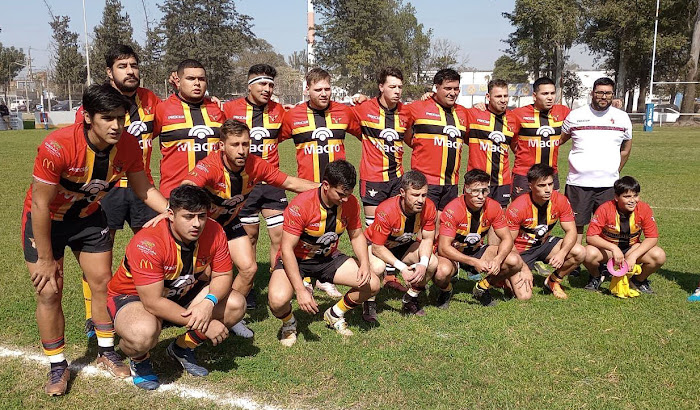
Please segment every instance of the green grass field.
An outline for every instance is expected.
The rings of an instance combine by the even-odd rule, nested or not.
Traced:
[[[314,318],[298,310],[299,340],[293,348],[284,348],[276,340],[280,323],[265,308],[268,246],[263,234],[258,251],[258,308],[250,313],[249,325],[257,332],[254,342],[232,337],[216,349],[206,344],[197,355],[213,373],[204,380],[185,375],[164,355],[164,348],[178,332],[170,328],[152,354],[161,381],[188,385],[219,394],[251,397],[258,402],[281,407],[351,408],[699,408],[700,332],[696,321],[700,306],[685,301],[700,279],[700,207],[696,198],[700,188],[700,129],[664,127],[647,134],[637,130],[630,159],[623,173],[637,177],[642,183],[642,198],[654,207],[661,234],[660,245],[667,251],[668,261],[661,271],[651,277],[655,295],[625,300],[583,290],[587,275],[564,282],[569,298],[563,302],[541,292],[543,277],[536,277],[533,299],[527,302],[509,301],[488,309],[475,304],[470,295],[474,282],[458,280],[454,300],[447,312],[429,305],[425,318],[405,318],[400,315],[400,295],[384,291],[378,296],[381,326],[369,328],[355,311],[347,316],[355,336],[347,341],[325,328],[319,313]],[[38,131],[0,132],[0,160],[4,165],[0,170],[0,219],[5,227],[0,234],[0,347],[41,355],[35,322],[33,292],[23,260],[20,242],[20,216],[25,192],[29,185],[36,147],[47,132]],[[74,376],[68,396],[50,399],[42,393],[47,366],[15,357],[0,357],[0,408],[58,408],[153,408],[210,407],[222,405],[202,399],[185,399],[168,392],[146,393],[129,384],[101,377]],[[67,254],[65,268],[66,354],[70,361],[93,362],[97,347],[86,342],[79,270],[73,257]],[[282,144],[282,169],[293,173],[296,169],[291,142]],[[114,258],[116,267],[130,234],[128,229],[117,234]],[[349,161],[359,164],[359,142],[347,139]],[[562,148],[560,161],[562,178],[566,176],[568,144]],[[317,294],[322,313],[334,300]],[[342,247],[350,251],[346,237]]]

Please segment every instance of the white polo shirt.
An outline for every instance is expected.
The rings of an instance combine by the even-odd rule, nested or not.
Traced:
[[[623,142],[632,138],[632,125],[629,116],[625,111],[612,107],[604,111],[596,111],[588,105],[573,110],[566,118],[562,126],[562,132],[566,133],[571,135],[572,146],[569,155],[569,172],[567,178],[567,185],[602,188],[611,187],[619,177],[618,170],[621,158],[620,149]]]

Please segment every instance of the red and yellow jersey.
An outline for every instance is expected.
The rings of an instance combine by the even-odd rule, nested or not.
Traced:
[[[284,182],[287,176],[278,169],[261,158],[253,155],[247,157],[245,166],[238,172],[232,171],[224,162],[224,152],[214,152],[198,163],[185,179],[205,189],[212,201],[209,216],[225,227],[234,220],[256,183],[265,182],[278,187]]]
[[[495,114],[487,110],[483,111],[475,108],[467,109],[469,125],[469,152],[467,170],[478,169],[485,171],[491,176],[490,186],[497,186],[508,185],[512,183],[512,177],[509,159],[509,151],[514,135],[515,117],[510,110],[502,114]]]
[[[296,106],[286,113],[279,137],[280,142],[292,138],[296,147],[296,155],[298,167],[298,177],[320,183],[327,164],[339,159],[345,159],[345,152],[344,141],[346,132],[359,137],[361,133],[359,124],[349,107],[333,101],[326,110],[316,110],[311,108],[307,102]]]
[[[534,203],[531,198],[531,194],[521,195],[509,205],[506,211],[506,217],[511,231],[518,231],[518,235],[515,239],[515,246],[520,253],[535,246],[539,246],[548,238],[551,231],[558,221],[565,222],[574,222],[574,215],[571,206],[567,198],[562,194],[557,191],[553,191],[550,200],[539,206]]]
[[[621,248],[627,248],[641,241],[641,235],[643,234],[645,238],[658,238],[658,228],[650,206],[646,202],[639,201],[631,214],[621,212],[617,209],[616,202],[612,200],[601,205],[596,211],[590,222],[587,232],[587,236],[593,236],[598,235],[607,241],[615,244]]]
[[[34,165],[33,176],[37,181],[58,186],[58,191],[50,205],[51,219],[57,221],[70,221],[87,216],[100,209],[99,201],[111,189],[115,186],[122,177],[129,173],[143,171],[143,163],[139,146],[136,139],[124,130],[118,142],[102,151],[98,150],[88,139],[84,125],[80,123],[53,132],[47,136],[39,146]],[[32,194],[31,186],[27,193],[24,204],[24,212],[31,212]]]
[[[136,138],[142,151],[142,156],[144,165],[144,169],[149,181],[153,184],[154,182],[152,177],[150,164],[151,162],[154,122],[156,107],[161,101],[153,92],[145,88],[139,87],[133,97],[124,96],[131,102],[130,108],[126,115],[125,126],[128,133]],[[75,123],[82,123],[84,119],[84,111],[81,105],[76,112]],[[128,187],[128,181],[124,176],[117,185],[119,187]]]
[[[475,253],[483,244],[483,239],[490,228],[499,229],[504,228],[508,226],[502,209],[497,201],[487,197],[483,206],[477,210],[472,210],[467,207],[467,198],[464,194],[449,202],[443,210],[440,217],[440,235],[453,238],[451,245],[461,252],[467,254]]]
[[[443,108],[433,98],[423,101],[417,101],[406,105],[409,114],[406,128],[413,127],[411,167],[423,173],[431,185],[457,185],[459,181],[459,170],[463,145],[467,138],[468,124],[466,108],[456,104],[452,109]]]
[[[373,222],[364,232],[366,238],[372,243],[379,245],[383,245],[390,249],[415,241],[420,240],[420,234],[423,230],[430,231],[434,231],[437,214],[436,208],[433,202],[427,198],[422,210],[420,213],[407,216],[401,208],[402,196],[395,196],[380,203],[375,212],[375,218]]]
[[[362,135],[362,151],[360,167],[360,179],[372,182],[384,182],[399,178],[403,175],[403,155],[404,151],[403,140],[407,122],[407,110],[400,102],[394,109],[389,109],[380,104],[378,97],[353,107],[353,111],[358,121],[361,125]]]
[[[208,266],[213,272],[224,273],[232,270],[232,262],[225,234],[221,226],[209,218],[199,239],[187,245],[173,237],[169,220],[163,219],[154,227],[141,229],[130,241],[126,248],[124,258],[108,285],[108,296],[127,295],[137,295],[136,286],[145,286],[164,281],[164,296],[172,300],[176,300],[193,288]]]
[[[275,167],[279,168],[278,135],[285,113],[285,111],[281,104],[271,101],[261,106],[256,105],[250,102],[244,97],[224,103],[224,112],[227,119],[233,119],[246,124],[250,129],[250,135],[251,139],[250,152],[254,155],[260,157]]]
[[[161,178],[160,183],[160,191],[165,197],[169,197],[170,192],[182,182],[198,161],[206,157],[209,152],[219,151],[219,128],[225,120],[224,114],[215,103],[207,99],[198,104],[188,103],[174,94],[157,106],[155,120],[154,137],[159,137],[162,157],[160,165]]]
[[[361,229],[360,208],[358,200],[354,195],[350,195],[347,201],[340,206],[327,207],[321,200],[320,188],[314,190],[310,190],[300,194],[293,199],[285,210],[283,227],[284,231],[299,237],[300,239],[294,250],[295,256],[299,260],[325,259],[331,255],[337,250],[339,238],[346,229],[353,230]]]
[[[515,117],[515,136],[513,144],[515,158],[513,174],[526,175],[528,171],[533,165],[542,163],[551,166],[557,171],[558,154],[561,137],[561,127],[570,110],[567,106],[555,105],[548,111],[539,111],[532,104],[512,110]]]

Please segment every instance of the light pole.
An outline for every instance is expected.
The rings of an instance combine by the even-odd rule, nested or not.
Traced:
[[[651,132],[653,128],[653,119],[654,105],[652,100],[654,80],[655,61],[656,47],[658,28],[658,18],[659,12],[660,0],[657,0],[656,7],[655,22],[654,31],[653,46],[651,68],[651,74],[650,83],[649,94],[645,108],[645,112],[644,129],[645,132]]]

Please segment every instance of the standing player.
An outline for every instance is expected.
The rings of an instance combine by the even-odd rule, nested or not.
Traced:
[[[197,60],[187,59],[178,64],[176,82],[178,92],[173,94],[165,101],[157,106],[153,137],[159,137],[162,156],[160,167],[161,176],[160,189],[164,196],[168,197],[171,190],[178,186],[199,160],[203,159],[209,152],[217,150],[219,145],[219,128],[225,119],[224,114],[216,103],[206,97],[207,81],[205,68]]]
[[[406,128],[412,130],[412,137],[407,138],[408,145],[412,147],[411,168],[423,173],[426,177],[429,185],[428,196],[440,212],[453,199],[458,196],[458,184],[462,147],[467,135],[468,125],[466,109],[456,103],[460,90],[460,75],[453,69],[442,69],[436,73],[433,80],[436,90],[433,96],[424,101],[417,101],[406,106],[409,114]]]
[[[258,156],[250,155],[251,140],[250,131],[244,123],[229,118],[220,128],[222,151],[213,153],[198,163],[182,183],[191,184],[206,188],[212,204],[210,216],[223,226],[231,255],[235,255],[234,260],[238,273],[233,283],[233,289],[246,296],[250,291],[257,271],[256,255],[252,245],[241,224],[239,213],[259,182],[265,182],[281,190],[287,189],[298,193],[317,188],[317,183],[289,176],[283,173],[279,169]],[[249,338],[253,336],[253,332],[240,322],[233,330],[240,336]]]
[[[149,358],[149,351],[157,344],[162,328],[168,326],[181,326],[189,329],[166,348],[167,354],[175,360],[190,374],[197,377],[207,376],[209,370],[197,364],[193,349],[209,339],[216,346],[228,336],[228,328],[241,319],[245,310],[245,298],[232,288],[232,266],[224,232],[220,225],[207,217],[208,197],[202,189],[191,186],[182,186],[171,191],[167,219],[159,221],[156,225],[142,230],[133,237],[127,246],[122,263],[109,283],[109,311],[120,339],[120,348],[129,356],[134,385],[147,390],[154,390],[160,385]]]
[[[516,247],[524,262],[521,274],[530,277],[532,268],[537,261],[548,263],[554,270],[544,281],[545,289],[552,292],[556,298],[563,299],[568,298],[560,284],[563,278],[582,263],[585,257],[585,248],[577,242],[573,212],[567,198],[554,189],[554,168],[544,164],[538,164],[531,167],[527,174],[529,194],[520,196],[510,204],[506,212],[506,216]],[[558,220],[565,233],[564,239],[550,235]]]
[[[403,76],[401,71],[394,67],[386,67],[380,71],[378,78],[379,96],[354,107],[353,111],[361,125],[362,135],[362,149],[360,169],[360,191],[366,226],[370,226],[374,219],[376,207],[383,201],[399,194],[403,172],[404,135],[407,120],[406,109],[400,101],[403,87]],[[393,267],[387,266],[387,274],[385,278],[385,286],[404,292],[408,290],[396,278]]]
[[[360,126],[350,107],[330,100],[331,96],[331,78],[328,72],[319,68],[313,68],[306,76],[306,91],[310,100],[305,104],[300,104],[290,110],[285,116],[279,138],[280,142],[292,138],[296,148],[297,172],[298,177],[320,183],[326,167],[329,163],[341,159],[345,159],[345,151],[344,140],[347,132],[359,138],[361,134]],[[333,297],[339,297],[343,295],[331,284],[326,284],[321,281],[317,281],[316,285]]]
[[[307,291],[302,278],[306,276],[351,287],[339,302],[324,312],[324,321],[344,337],[354,334],[347,327],[344,314],[376,294],[380,287],[379,279],[370,272],[367,243],[362,231],[359,202],[352,193],[356,182],[355,168],[344,159],[329,163],[325,169],[320,189],[305,192],[295,197],[285,211],[284,230],[279,256],[269,283],[269,305],[273,315],[282,321],[280,342],[287,347],[296,343],[296,320],[292,312],[291,300],[295,293],[300,308],[311,315],[320,311],[312,293]],[[337,250],[339,236],[347,229],[354,252],[360,263]]]
[[[410,287],[403,296],[402,305],[402,312],[409,315],[424,316],[426,312],[418,305],[418,296],[425,288],[427,281],[431,279],[438,265],[437,257],[433,253],[437,212],[434,203],[427,198],[428,186],[427,179],[418,171],[412,170],[403,175],[398,195],[385,200],[377,207],[374,221],[365,231],[365,236],[370,243],[370,268],[373,274],[381,278],[386,266],[390,265],[396,268]],[[376,323],[376,302],[373,297],[363,304],[363,320]]]
[[[441,259],[440,266],[435,276],[434,281],[440,292],[437,299],[438,308],[447,308],[452,295],[451,279],[462,265],[485,276],[473,287],[473,296],[484,306],[491,306],[496,304],[489,291],[491,285],[504,283],[519,300],[526,300],[531,297],[532,277],[519,272],[523,263],[517,253],[513,251],[513,243],[503,211],[498,202],[488,197],[491,176],[482,170],[474,169],[467,172],[464,177],[464,194],[450,202],[443,211],[440,218],[441,226],[438,247],[439,255],[447,259]],[[485,245],[483,240],[485,235],[492,228],[499,241],[497,245],[493,244]]]
[[[614,182],[614,199],[603,204],[597,209],[589,227],[587,234],[586,259],[584,264],[592,276],[585,288],[589,290],[598,290],[602,281],[599,266],[605,264],[610,258],[614,259],[615,264],[619,266],[624,259],[631,269],[638,263],[643,267],[640,275],[633,276],[630,281],[640,292],[649,294],[653,293],[648,281],[648,277],[659,269],[665,263],[666,255],[663,249],[658,246],[658,229],[650,206],[638,198],[641,188],[637,180],[630,176],[626,176]]]
[[[557,170],[558,153],[561,142],[561,129],[564,120],[570,112],[570,108],[555,103],[556,89],[554,81],[547,77],[541,77],[533,83],[533,104],[515,109],[513,113],[515,120],[514,128],[515,132],[514,145],[515,158],[513,172],[513,183],[512,200],[527,192],[529,188],[529,183],[526,175],[531,167],[536,164],[548,165],[554,169],[554,189],[559,191],[559,182]]]
[[[111,277],[112,244],[106,220],[98,201],[126,175],[133,190],[148,206],[160,212],[166,209],[167,201],[150,183],[143,170],[142,154],[136,139],[124,131],[125,116],[130,104],[115,88],[108,84],[90,86],[83,97],[84,122],[51,133],[39,146],[33,173],[33,181],[25,199],[22,226],[24,256],[37,296],[36,317],[43,348],[52,366],[44,392],[50,395],[63,395],[70,377],[64,353],[65,344],[64,337],[65,321],[61,303],[63,286],[63,262],[65,247],[70,245],[92,292],[92,314],[98,342],[98,363],[117,377],[129,377],[129,370],[114,350],[113,341],[114,327],[107,311],[107,284]]]

